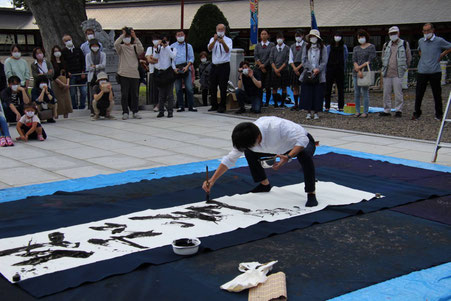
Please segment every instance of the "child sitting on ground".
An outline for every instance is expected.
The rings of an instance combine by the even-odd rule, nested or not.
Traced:
[[[16,128],[20,136],[15,139],[18,140],[27,141],[30,139],[37,139],[40,141],[44,141],[47,137],[47,136],[43,128],[37,115],[37,109],[34,104],[26,104],[24,107],[25,114],[22,116],[17,124]]]

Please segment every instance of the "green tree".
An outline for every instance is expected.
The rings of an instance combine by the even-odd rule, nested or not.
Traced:
[[[199,8],[194,17],[191,25],[189,30],[188,41],[193,47],[195,52],[199,53],[199,52],[207,50],[207,45],[211,37],[213,37],[216,32],[216,25],[223,23],[226,27],[226,35],[229,35],[229,24],[226,18],[220,9],[216,5],[212,4],[205,4]]]

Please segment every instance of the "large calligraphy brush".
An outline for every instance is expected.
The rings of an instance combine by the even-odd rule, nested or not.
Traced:
[[[206,185],[208,189],[210,186],[209,180],[208,169],[208,164],[206,167]],[[208,191],[206,194],[206,202],[209,203],[210,201],[210,194]]]

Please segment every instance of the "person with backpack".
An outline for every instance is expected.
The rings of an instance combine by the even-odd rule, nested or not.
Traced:
[[[402,117],[403,98],[402,85],[404,74],[406,73],[412,58],[409,43],[399,38],[399,29],[396,25],[389,29],[388,33],[391,40],[383,45],[382,56],[383,93],[384,111],[378,115],[382,117],[391,116],[391,110],[392,106],[391,93],[393,92],[395,96],[395,117]]]

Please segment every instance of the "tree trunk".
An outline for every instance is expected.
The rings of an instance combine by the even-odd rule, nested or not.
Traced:
[[[63,35],[67,33],[72,36],[74,45],[79,47],[85,40],[84,34],[81,28],[81,23],[88,18],[87,17],[85,7],[85,0],[25,0],[26,4],[32,13],[40,30],[43,41],[44,47],[47,53],[47,58],[50,58],[50,54],[51,48],[55,45],[64,46],[62,40]]]

